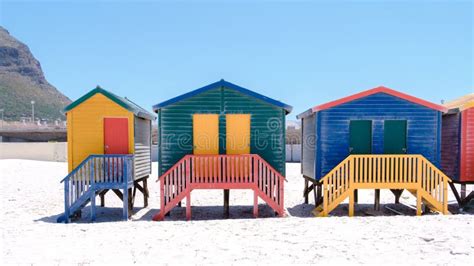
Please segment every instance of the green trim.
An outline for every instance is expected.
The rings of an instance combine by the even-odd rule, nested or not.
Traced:
[[[120,106],[133,113],[137,116],[147,119],[156,119],[155,115],[140,107],[134,103],[129,100],[125,98],[120,97],[98,86],[97,87],[64,108],[63,110],[65,113],[70,111],[90,98],[96,94],[100,93],[108,98]]]

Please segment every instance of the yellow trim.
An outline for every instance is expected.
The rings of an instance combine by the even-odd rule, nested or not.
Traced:
[[[226,114],[226,154],[250,154],[250,123],[251,119],[250,114]]]
[[[200,154],[219,154],[219,114],[193,114],[193,153],[197,155]]]
[[[472,108],[474,107],[474,100],[473,100],[469,102],[460,107],[460,110],[463,111],[467,109]]]

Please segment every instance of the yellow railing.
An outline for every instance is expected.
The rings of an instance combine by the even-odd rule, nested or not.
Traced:
[[[350,155],[334,168],[326,175],[322,178],[323,188],[323,202],[320,215],[325,216],[345,199],[349,196],[349,215],[352,216],[353,212],[353,193],[355,189],[406,189],[415,194],[419,200],[417,204],[421,206],[421,201],[424,200],[431,208],[443,213],[448,213],[447,208],[447,202],[448,184],[451,180],[441,171],[422,155]],[[417,209],[417,213],[421,212],[421,207]]]

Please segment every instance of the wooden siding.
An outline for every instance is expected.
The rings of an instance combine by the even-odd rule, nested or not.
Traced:
[[[462,147],[461,154],[461,175],[460,180],[463,182],[474,181],[474,108],[472,107],[461,112],[462,118],[461,146]]]
[[[96,94],[68,112],[67,116],[68,150],[68,167],[70,172],[76,167],[88,156],[92,154],[104,154],[104,138],[103,117],[124,117],[129,119],[129,152],[134,153],[134,114],[117,104],[108,98],[101,94]]]
[[[151,174],[151,121],[136,117],[135,118],[135,144],[134,173],[136,179],[147,176]]]
[[[225,114],[251,114],[251,153],[258,154],[280,173],[284,174],[285,168],[285,110],[236,91],[226,88],[220,87],[215,89],[209,90],[169,105],[163,108],[158,111],[159,118],[159,134],[158,149],[159,173],[160,175],[165,172],[184,156],[193,153],[192,140],[193,133],[192,124],[192,115],[198,113],[220,114],[219,119],[219,154],[226,154],[226,149],[225,145],[226,119]]]
[[[316,144],[315,146],[316,136],[315,130],[316,128],[316,115],[312,114],[302,119],[302,158],[301,160],[302,174],[307,177],[314,178],[315,160]]]
[[[444,173],[451,178],[455,180],[459,180],[459,160],[460,152],[459,154],[460,142],[460,116],[459,112],[454,114],[447,114],[443,116],[442,121],[442,135],[441,158],[441,167]]]
[[[319,179],[327,173],[345,158],[349,155],[349,126],[350,120],[355,120],[360,119],[373,121],[373,129],[372,154],[383,154],[383,130],[384,120],[407,120],[407,154],[421,154],[437,166],[439,165],[440,157],[441,113],[438,111],[389,95],[384,93],[378,93],[346,103],[318,112],[317,130],[316,173],[316,178]]]

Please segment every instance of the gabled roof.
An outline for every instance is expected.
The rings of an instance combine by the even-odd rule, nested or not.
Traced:
[[[451,101],[445,103],[444,106],[450,109],[456,109],[456,108],[462,111],[469,108],[474,107],[474,93],[472,93],[463,96]]]
[[[139,106],[127,98],[123,98],[112,93],[98,86],[97,87],[75,101],[65,107],[63,111],[66,112],[70,111],[96,94],[100,93],[111,100],[127,110],[133,113],[137,116],[146,119],[153,120],[157,117],[153,113],[149,112],[143,108]]]
[[[220,87],[225,87],[239,92],[244,94],[258,99],[272,105],[285,109],[287,114],[291,112],[292,106],[286,104],[281,102],[265,96],[250,90],[239,86],[221,79],[221,80],[203,87],[181,95],[160,103],[153,106],[153,111],[157,112],[156,111],[160,109],[169,105],[191,97],[204,92]]]
[[[315,106],[307,111],[297,116],[299,118],[307,116],[309,114],[328,109],[348,102],[379,93],[383,93],[391,95],[395,97],[433,109],[442,112],[447,112],[447,108],[441,105],[435,104],[425,100],[382,86],[380,86],[375,88],[371,89],[349,96],[336,100],[323,104]]]

